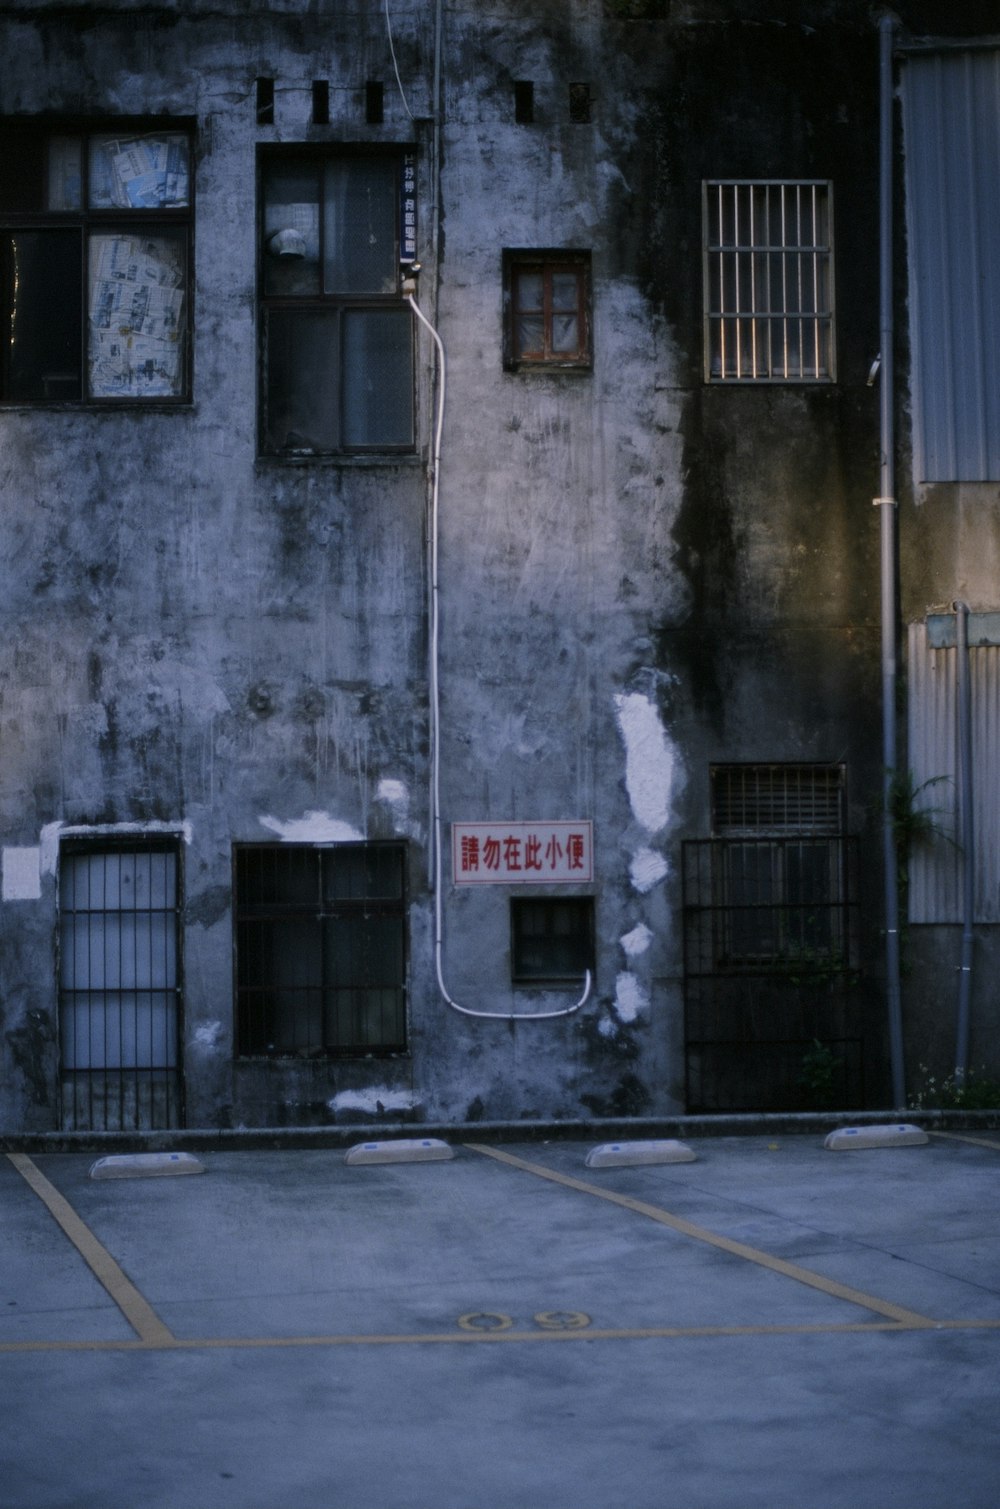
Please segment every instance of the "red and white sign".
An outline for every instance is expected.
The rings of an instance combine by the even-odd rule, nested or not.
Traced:
[[[545,883],[549,884],[588,883],[593,880],[593,838],[591,821],[558,822],[452,823],[452,850],[453,880],[456,885],[478,884]]]

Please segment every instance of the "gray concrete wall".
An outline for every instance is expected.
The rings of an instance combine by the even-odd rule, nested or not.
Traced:
[[[878,981],[878,709],[877,410],[865,380],[877,338],[874,189],[875,37],[865,5],[771,5],[604,6],[599,2],[444,6],[440,181],[433,128],[434,6],[393,3],[393,34],[412,121],[395,86],[381,0],[317,4],[51,5],[23,0],[0,18],[0,108],[4,113],[183,114],[197,119],[193,406],[176,413],[0,412],[0,536],[5,566],[0,643],[0,827],[3,845],[40,849],[41,895],[0,906],[0,1123],[34,1129],[57,1125],[56,856],[60,834],[155,827],[184,834],[184,1061],[189,1124],[296,1124],[352,1114],[338,1094],[435,1120],[678,1112],[684,1103],[680,840],[707,834],[710,761],[845,760],[853,830],[866,838],[864,958],[869,979]],[[459,1016],[441,1001],[434,976],[428,785],[426,459],[433,419],[432,346],[420,337],[417,458],[371,465],[256,460],[255,153],[259,142],[415,141],[419,151],[421,302],[437,319],[448,357],[448,401],[440,483],[443,820],[588,819],[595,823],[597,966],[594,994],[576,1016],[515,1026]],[[406,839],[410,856],[410,1053],[387,1059],[233,1062],[232,843],[341,836]],[[701,178],[711,176],[833,177],[837,196],[839,383],[830,389],[711,390],[701,381]],[[534,245],[592,252],[595,362],[589,374],[503,370],[501,251]],[[444,971],[453,998],[479,1012],[560,1009],[570,997],[511,988],[507,890],[445,889]],[[365,126],[362,93],[366,78],[385,82],[386,124]],[[276,124],[256,126],[254,79],[276,78]],[[514,124],[513,80],[535,81],[536,124]],[[310,125],[310,84],[330,79],[331,126]],[[568,88],[592,84],[593,122],[569,121]],[[879,1028],[872,1024],[872,1096],[882,1090]]]

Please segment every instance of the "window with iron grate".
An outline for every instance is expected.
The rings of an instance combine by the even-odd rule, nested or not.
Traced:
[[[718,956],[728,963],[795,963],[827,961],[845,949],[843,906],[846,900],[844,825],[845,799],[844,770],[838,765],[730,765],[711,768],[712,826],[717,839],[713,875],[719,918]]]
[[[706,381],[766,382],[831,381],[835,378],[834,339],[832,219],[832,186],[826,181],[713,181],[703,184],[704,241],[705,373]]]
[[[400,844],[358,843],[319,847],[296,845],[238,846],[235,852],[237,1053],[242,1056],[342,1056],[403,1050],[406,1045],[406,960],[405,848]]]

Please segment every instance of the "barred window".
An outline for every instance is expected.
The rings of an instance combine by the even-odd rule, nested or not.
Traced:
[[[594,906],[592,897],[532,897],[511,899],[512,977],[515,984],[570,984],[577,986],[585,972],[594,970]]]
[[[715,878],[720,929],[717,954],[728,963],[761,963],[826,958],[844,951],[845,853],[844,843],[844,772],[841,766],[808,765],[718,766],[711,770],[713,832],[717,835]]]
[[[311,152],[300,149],[268,151],[261,160],[261,227],[262,451],[290,457],[372,451],[410,451],[414,444],[413,314],[402,297],[400,263],[415,252],[414,165],[412,155],[398,152]]]
[[[243,1056],[304,1056],[345,1055],[402,1050],[405,1046],[406,974],[405,851],[402,845],[353,843],[326,847],[295,845],[239,846],[235,851],[237,1050]]]
[[[704,184],[705,376],[708,381],[792,382],[797,381],[832,381],[835,376],[832,243],[832,187],[825,181],[714,181]]]
[[[181,121],[118,121],[99,129],[17,122],[0,123],[0,402],[18,404],[184,400],[190,396],[188,346],[191,215],[191,130]]]

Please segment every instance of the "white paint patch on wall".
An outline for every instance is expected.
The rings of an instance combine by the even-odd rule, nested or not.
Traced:
[[[651,930],[644,923],[640,923],[619,939],[627,958],[637,958],[647,951],[652,941],[653,935]]]
[[[2,849],[2,899],[6,901],[39,899],[41,895],[41,848],[36,846],[10,846]]]
[[[641,693],[615,694],[614,701],[616,717],[626,754],[626,785],[633,814],[637,822],[650,834],[655,834],[669,821],[671,793],[675,758],[654,703]]]
[[[664,878],[668,870],[667,862],[664,856],[645,846],[635,850],[630,866],[630,879],[635,890],[642,894],[649,891]]]
[[[223,1032],[223,1024],[219,1021],[212,1021],[198,1025],[193,1035],[193,1044],[199,1048],[210,1049],[215,1048],[221,1039]]]
[[[276,834],[282,842],[362,842],[365,835],[349,824],[321,811],[314,810],[308,812],[301,818],[284,821],[272,816],[261,816],[259,820],[263,827]]]
[[[189,821],[177,822],[152,821],[145,823],[102,824],[89,826],[64,824],[60,822],[48,824],[42,828],[40,838],[41,860],[41,874],[54,876],[57,867],[60,839],[64,837],[94,838],[131,836],[166,835],[181,838],[188,847],[193,840],[193,826]]]
[[[328,1103],[328,1107],[335,1115],[338,1111],[351,1110],[374,1114],[386,1111],[409,1111],[421,1104],[420,1098],[411,1092],[394,1090],[384,1087],[374,1087],[363,1091],[346,1091],[338,1093]]]
[[[636,976],[626,971],[618,974],[616,981],[615,1009],[622,1022],[634,1022],[639,1015],[647,1010],[649,1005],[649,998]]]
[[[379,783],[377,790],[377,799],[384,802],[400,815],[405,816],[409,806],[409,791],[404,782],[396,779],[384,778]]]

